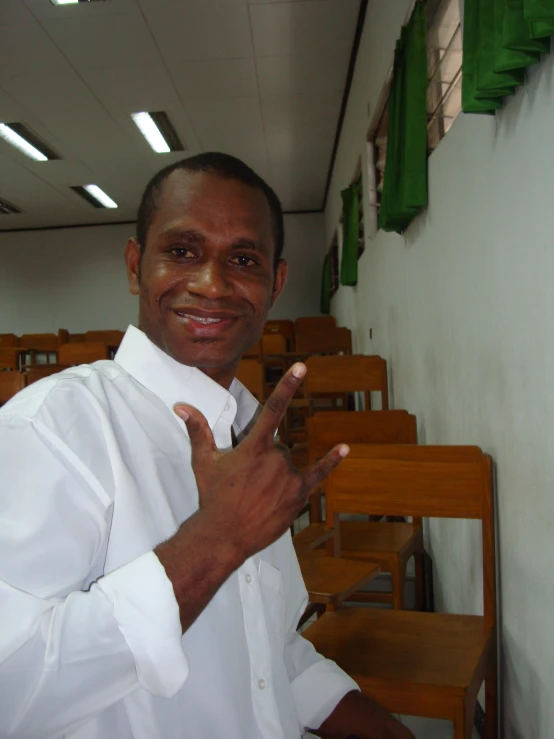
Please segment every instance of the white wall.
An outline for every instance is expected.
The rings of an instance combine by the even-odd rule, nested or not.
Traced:
[[[0,332],[26,333],[55,332],[61,327],[75,333],[93,329],[116,328],[125,329],[129,323],[136,322],[137,300],[128,292],[123,255],[128,237],[133,234],[134,225],[111,225],[93,227],[21,232],[0,232]],[[290,280],[281,299],[272,312],[272,317],[289,318],[318,313],[321,266],[324,254],[323,214],[285,216],[286,241],[285,255],[290,265]]]
[[[494,457],[497,467],[502,643],[503,739],[550,739],[554,734],[554,631],[554,297],[554,59],[552,55],[530,73],[527,84],[496,118],[461,115],[429,161],[430,205],[402,237],[381,232],[366,242],[357,289],[341,287],[332,304],[333,314],[355,331],[359,351],[382,354],[389,362],[394,407],[406,408],[418,415],[421,442],[477,444]],[[393,45],[411,0],[371,0],[326,215],[327,242],[336,226],[340,209],[339,190],[350,183],[360,153],[365,153],[365,136],[369,124],[367,102],[373,111],[392,60]],[[435,585],[439,607],[451,611],[482,612],[480,529],[471,523],[434,521],[429,542],[436,566]]]

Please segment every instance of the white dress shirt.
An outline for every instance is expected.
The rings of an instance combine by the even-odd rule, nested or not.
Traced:
[[[115,359],[72,368],[31,385],[0,409],[0,737],[92,739],[298,739],[307,727],[318,727],[345,694],[358,686],[332,662],[324,659],[295,630],[308,599],[289,533],[245,563],[229,577],[193,625],[182,635],[178,607],[171,584],[153,550],[198,509],[198,493],[190,462],[190,444],[184,423],[172,412],[177,401],[192,404],[205,414],[220,449],[231,448],[231,427],[239,440],[254,420],[258,404],[237,380],[228,392],[197,369],[181,365],[153,345],[141,331],[130,326]]]

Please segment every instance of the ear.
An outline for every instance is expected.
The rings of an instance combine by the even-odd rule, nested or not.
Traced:
[[[139,242],[134,238],[129,238],[125,252],[125,258],[127,274],[130,292],[134,295],[138,295],[140,292],[140,268],[141,252]]]
[[[277,266],[274,283],[271,301],[271,306],[273,306],[281,294],[285,286],[288,275],[288,266],[285,260],[280,259]]]

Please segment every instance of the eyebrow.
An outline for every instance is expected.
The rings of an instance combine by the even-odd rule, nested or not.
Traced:
[[[173,239],[180,239],[192,242],[204,242],[205,238],[203,234],[193,229],[171,228],[161,234],[161,238],[165,241]]]

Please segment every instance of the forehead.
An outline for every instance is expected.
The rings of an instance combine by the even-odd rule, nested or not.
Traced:
[[[204,230],[208,235],[235,238],[240,235],[255,239],[272,247],[273,241],[271,210],[265,194],[259,189],[234,179],[226,178],[216,174],[201,172],[197,173],[177,170],[167,177],[157,195],[155,212],[148,231],[148,238],[156,236],[168,229],[176,227],[193,227]]]

